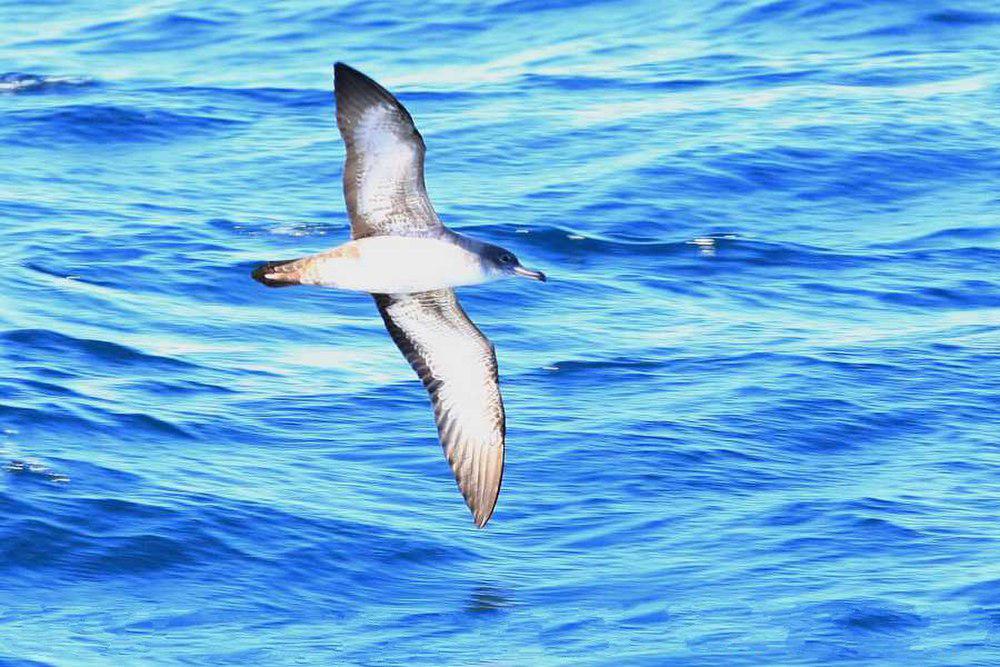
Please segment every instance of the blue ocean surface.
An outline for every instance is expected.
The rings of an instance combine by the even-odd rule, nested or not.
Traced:
[[[556,0],[289,2],[79,0],[73,3],[0,1],[0,589],[0,665],[285,664],[998,664],[1000,650],[1000,6],[985,0],[568,1]],[[332,63],[347,61],[400,95],[427,141],[427,187],[444,222],[459,231],[509,248],[549,275],[549,283],[513,280],[459,290],[465,309],[497,346],[508,417],[507,468],[497,513],[485,531],[475,529],[440,450],[426,393],[386,333],[369,296],[314,288],[267,290],[248,277],[257,262],[317,253],[349,238],[341,181],[344,150],[334,122]]]

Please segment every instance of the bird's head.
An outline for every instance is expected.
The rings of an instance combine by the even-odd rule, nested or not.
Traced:
[[[545,282],[547,276],[542,272],[524,267],[513,253],[501,247],[487,244],[482,251],[483,262],[487,270],[497,275],[517,275]]]

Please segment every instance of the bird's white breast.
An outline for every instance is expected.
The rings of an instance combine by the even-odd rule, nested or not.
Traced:
[[[333,250],[315,256],[302,282],[370,293],[409,293],[481,283],[489,280],[491,276],[483,270],[478,256],[459,245],[438,239],[416,237],[376,236],[351,241]]]

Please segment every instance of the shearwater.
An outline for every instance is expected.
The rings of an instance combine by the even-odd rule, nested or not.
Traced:
[[[387,330],[430,394],[441,445],[477,526],[484,527],[493,513],[500,490],[505,458],[505,414],[498,382],[498,367],[493,346],[464,312],[452,288],[517,275],[545,281],[544,273],[525,268],[511,251],[452,232],[442,224],[427,196],[424,180],[425,144],[408,111],[391,93],[366,75],[340,62],[334,66],[337,123],[346,147],[343,185],[353,240],[329,251],[293,260],[267,262],[253,271],[253,278],[268,286],[313,285],[372,293]]]

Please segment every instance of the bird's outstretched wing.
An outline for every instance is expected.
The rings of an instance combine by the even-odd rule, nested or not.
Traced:
[[[408,112],[391,93],[367,76],[343,63],[336,63],[335,68],[335,89],[338,126],[347,150],[343,177],[344,193],[354,239],[384,235],[407,236],[426,236],[438,234],[444,229],[427,196],[424,180],[425,145]]]
[[[491,517],[499,494],[504,466],[505,431],[505,415],[498,383],[498,369],[493,346],[472,322],[461,307],[453,290],[445,289],[402,295],[373,295],[389,333],[430,394],[442,448],[478,527],[483,527]]]

